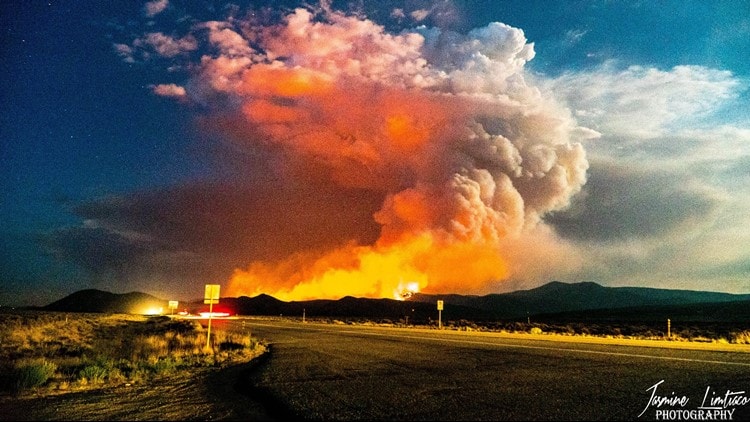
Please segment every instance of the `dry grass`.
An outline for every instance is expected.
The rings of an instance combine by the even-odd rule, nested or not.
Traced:
[[[730,342],[736,344],[750,344],[750,330],[744,330],[746,331],[737,332],[733,332],[730,336]]]
[[[668,333],[666,320],[662,322],[581,322],[487,321],[481,322],[462,319],[443,321],[442,328],[447,331],[465,331],[539,335],[540,334],[589,338],[593,337],[607,339],[664,341],[686,343],[732,344],[743,345],[750,344],[750,331],[746,323],[736,323],[726,324],[672,321],[671,332]],[[403,320],[395,321],[388,319],[346,318],[344,320],[331,318],[312,318],[308,317],[306,321],[333,324],[362,325],[390,327],[407,327],[438,329],[437,320],[419,321],[407,325]]]
[[[231,332],[218,329],[212,330],[211,345],[207,347],[207,334],[201,325],[195,321],[121,314],[87,314],[23,311],[12,313],[0,313],[0,391],[18,394],[28,390],[41,388],[54,391],[62,391],[123,383],[141,383],[162,375],[171,374],[199,366],[213,366],[248,360],[264,352],[265,345],[247,333]]]

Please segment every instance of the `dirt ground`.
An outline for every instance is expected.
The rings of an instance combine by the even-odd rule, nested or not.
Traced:
[[[112,387],[58,393],[42,390],[18,396],[0,396],[0,420],[63,420],[67,421],[84,420],[132,421],[145,420],[175,421],[198,420],[274,420],[265,408],[261,397],[253,397],[254,393],[249,388],[248,377],[258,358],[250,362],[221,368],[199,368],[188,374],[165,376],[146,384],[132,385],[124,384]]]

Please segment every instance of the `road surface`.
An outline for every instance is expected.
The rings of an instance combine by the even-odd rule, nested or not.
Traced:
[[[701,350],[578,342],[556,336],[508,335],[352,325],[318,324],[269,319],[251,318],[230,323],[270,342],[271,352],[249,377],[248,394],[267,403],[269,413],[279,419],[350,420],[652,420],[673,417],[707,417],[740,420],[750,420],[750,346],[731,345],[724,350]],[[640,342],[657,345],[667,342]]]

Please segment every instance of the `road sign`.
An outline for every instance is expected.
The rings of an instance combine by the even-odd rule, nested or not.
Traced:
[[[171,300],[168,302],[168,306],[172,313],[178,308],[178,301],[175,301]]]
[[[212,304],[219,303],[219,299],[220,285],[216,284],[206,284],[205,289],[204,304]]]
[[[444,301],[442,300],[437,300],[437,309],[439,312],[439,329],[442,329],[442,311],[444,307]]]
[[[219,297],[220,285],[214,284],[206,284],[205,287],[204,304],[210,304],[209,309],[206,348],[210,348],[211,321],[213,310],[212,308],[214,303],[219,303]]]

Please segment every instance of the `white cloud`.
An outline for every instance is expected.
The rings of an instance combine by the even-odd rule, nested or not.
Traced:
[[[641,66],[617,68],[612,61],[592,70],[567,73],[538,83],[571,108],[579,123],[603,133],[601,138],[586,145],[593,164],[580,202],[557,220],[558,229],[569,236],[589,235],[576,241],[588,260],[574,277],[612,284],[727,291],[747,290],[746,276],[750,269],[741,263],[749,259],[750,219],[745,211],[750,203],[750,176],[747,169],[750,162],[750,129],[745,118],[734,110],[747,83],[728,71],[699,66],[677,66],[667,70]]]
[[[191,35],[179,39],[159,32],[147,33],[142,37],[135,40],[133,46],[142,48],[149,46],[160,55],[164,57],[171,58],[187,52],[196,50],[198,46],[196,39]]]
[[[570,46],[579,43],[582,38],[587,34],[588,30],[576,29],[573,29],[566,31],[564,38],[566,44]]]
[[[125,62],[130,63],[136,62],[133,56],[134,51],[131,47],[125,44],[114,44],[113,46],[117,54],[122,57]]]
[[[227,22],[211,21],[199,26],[209,29],[209,42],[220,50],[220,54],[227,56],[249,56],[253,51],[249,45],[247,40],[238,33],[233,30]]]
[[[144,6],[144,12],[148,17],[152,17],[160,13],[166,9],[169,4],[169,0],[154,0],[147,2]]]
[[[651,67],[631,66],[623,70],[616,69],[613,63],[608,63],[592,71],[582,72],[569,72],[546,82],[546,87],[570,106],[582,123],[607,135],[625,136],[637,139],[646,139],[661,136],[692,125],[711,114],[737,96],[743,85],[731,72],[699,66],[677,66],[667,71]]]
[[[411,12],[410,15],[415,21],[419,22],[425,20],[430,14],[430,10],[420,9]]]
[[[174,84],[160,84],[151,86],[153,92],[157,95],[166,97],[181,98],[186,98],[186,91],[184,87]]]

